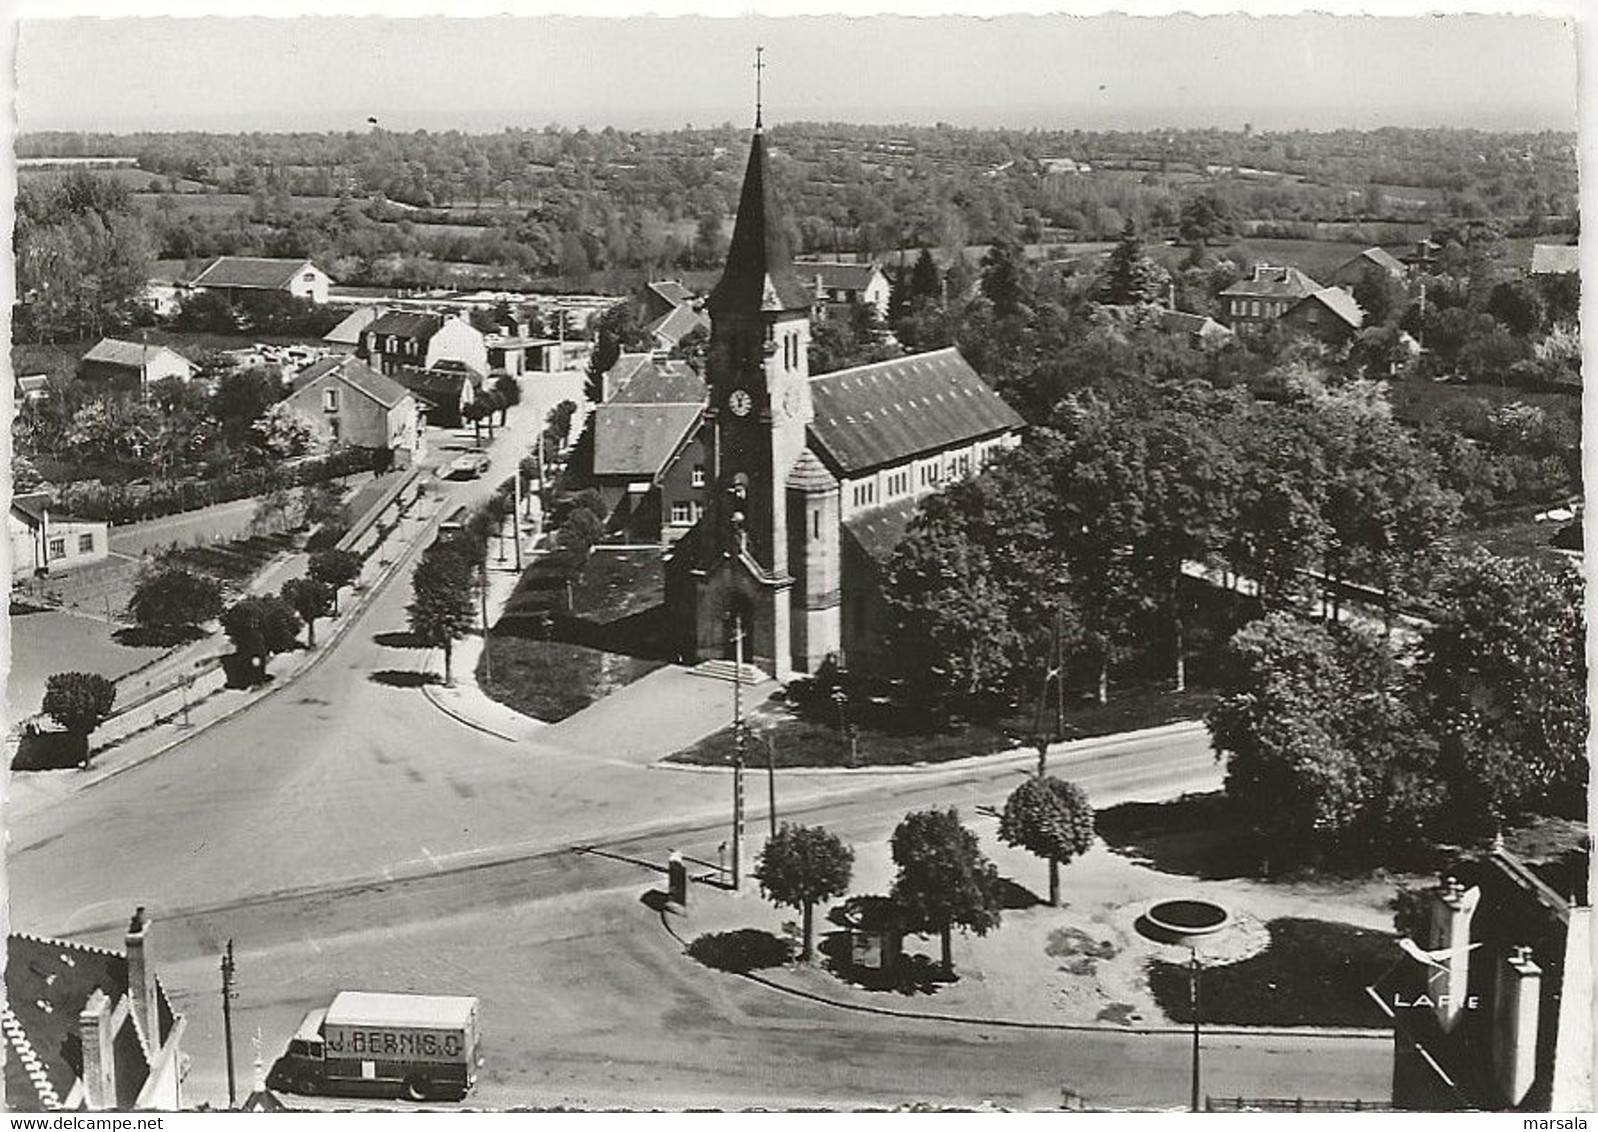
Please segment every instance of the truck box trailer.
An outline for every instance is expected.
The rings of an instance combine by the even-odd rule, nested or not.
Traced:
[[[479,1001],[474,997],[347,991],[339,993],[329,1006],[308,1012],[268,1080],[269,1086],[303,1094],[406,1096],[413,1100],[462,1099],[475,1083],[478,1065]]]

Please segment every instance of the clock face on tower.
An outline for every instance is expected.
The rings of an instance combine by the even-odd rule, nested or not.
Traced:
[[[791,419],[799,416],[803,403],[803,396],[801,390],[796,385],[791,385],[785,392],[782,399],[782,408],[785,415]]]
[[[732,391],[728,399],[728,407],[737,417],[744,417],[749,413],[752,406],[752,401],[748,392],[741,389]]]

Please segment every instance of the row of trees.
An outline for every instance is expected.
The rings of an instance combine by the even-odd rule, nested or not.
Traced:
[[[1000,875],[981,850],[977,836],[961,822],[957,809],[912,812],[901,821],[889,839],[897,874],[886,901],[887,917],[900,932],[938,934],[945,976],[953,975],[952,932],[957,928],[983,935],[999,925],[1002,905]],[[845,895],[852,879],[853,850],[829,830],[785,823],[763,848],[753,872],[765,896],[777,904],[802,911],[802,960],[813,956],[813,913],[816,905]],[[1042,776],[1028,779],[1011,793],[1004,808],[998,835],[1004,843],[1024,848],[1048,862],[1050,905],[1060,905],[1059,867],[1086,852],[1094,839],[1093,811],[1084,793],[1073,784]]]
[[[1404,856],[1420,844],[1482,837],[1531,815],[1550,814],[1579,819],[1586,815],[1586,680],[1581,578],[1574,569],[1478,554],[1453,563],[1437,588],[1432,615],[1411,655],[1357,626],[1314,624],[1281,613],[1250,624],[1232,640],[1230,689],[1209,715],[1215,746],[1227,759],[1226,793],[1240,818],[1256,836],[1269,864],[1292,864],[1305,859],[1355,865],[1413,863]]]
[[[948,710],[993,711],[1015,702],[1057,633],[1078,665],[1093,670],[1102,702],[1113,666],[1157,642],[1178,690],[1185,682],[1184,564],[1222,562],[1255,581],[1268,604],[1301,604],[1325,586],[1335,610],[1338,583],[1354,580],[1380,590],[1390,616],[1402,601],[1424,596],[1438,541],[1456,520],[1457,498],[1438,484],[1435,459],[1386,413],[1382,400],[1368,389],[1274,404],[1202,384],[1145,384],[1071,397],[1024,445],[1003,454],[980,474],[925,500],[887,568],[886,596],[893,615],[890,654],[915,658],[904,679]]]
[[[305,626],[308,646],[315,647],[315,621],[336,612],[338,591],[359,576],[361,557],[344,551],[325,550],[312,555],[307,576],[286,581],[277,595],[246,596],[226,605],[221,584],[214,576],[164,564],[142,574],[129,601],[128,613],[137,625],[157,635],[166,644],[196,636],[206,622],[219,621],[235,650],[248,665],[254,679],[263,679],[269,657],[299,648],[299,631]],[[82,766],[88,767],[90,735],[112,714],[116,696],[115,682],[94,673],[62,672],[48,677],[41,712],[56,721],[80,749]]]

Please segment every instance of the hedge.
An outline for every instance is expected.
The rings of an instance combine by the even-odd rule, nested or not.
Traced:
[[[325,456],[283,465],[270,465],[203,479],[161,480],[139,485],[107,485],[93,481],[65,485],[58,494],[55,506],[63,513],[81,519],[106,521],[116,526],[181,513],[216,504],[259,496],[275,489],[299,487],[366,471],[384,471],[392,463],[392,453],[385,449],[349,448]]]

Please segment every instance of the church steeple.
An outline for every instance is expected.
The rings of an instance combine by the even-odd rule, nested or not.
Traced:
[[[756,121],[734,229],[722,278],[712,291],[706,304],[712,314],[790,311],[809,309],[814,296],[804,287],[793,270],[788,245],[781,226],[766,155],[759,88],[759,74],[764,65],[757,57]]]

